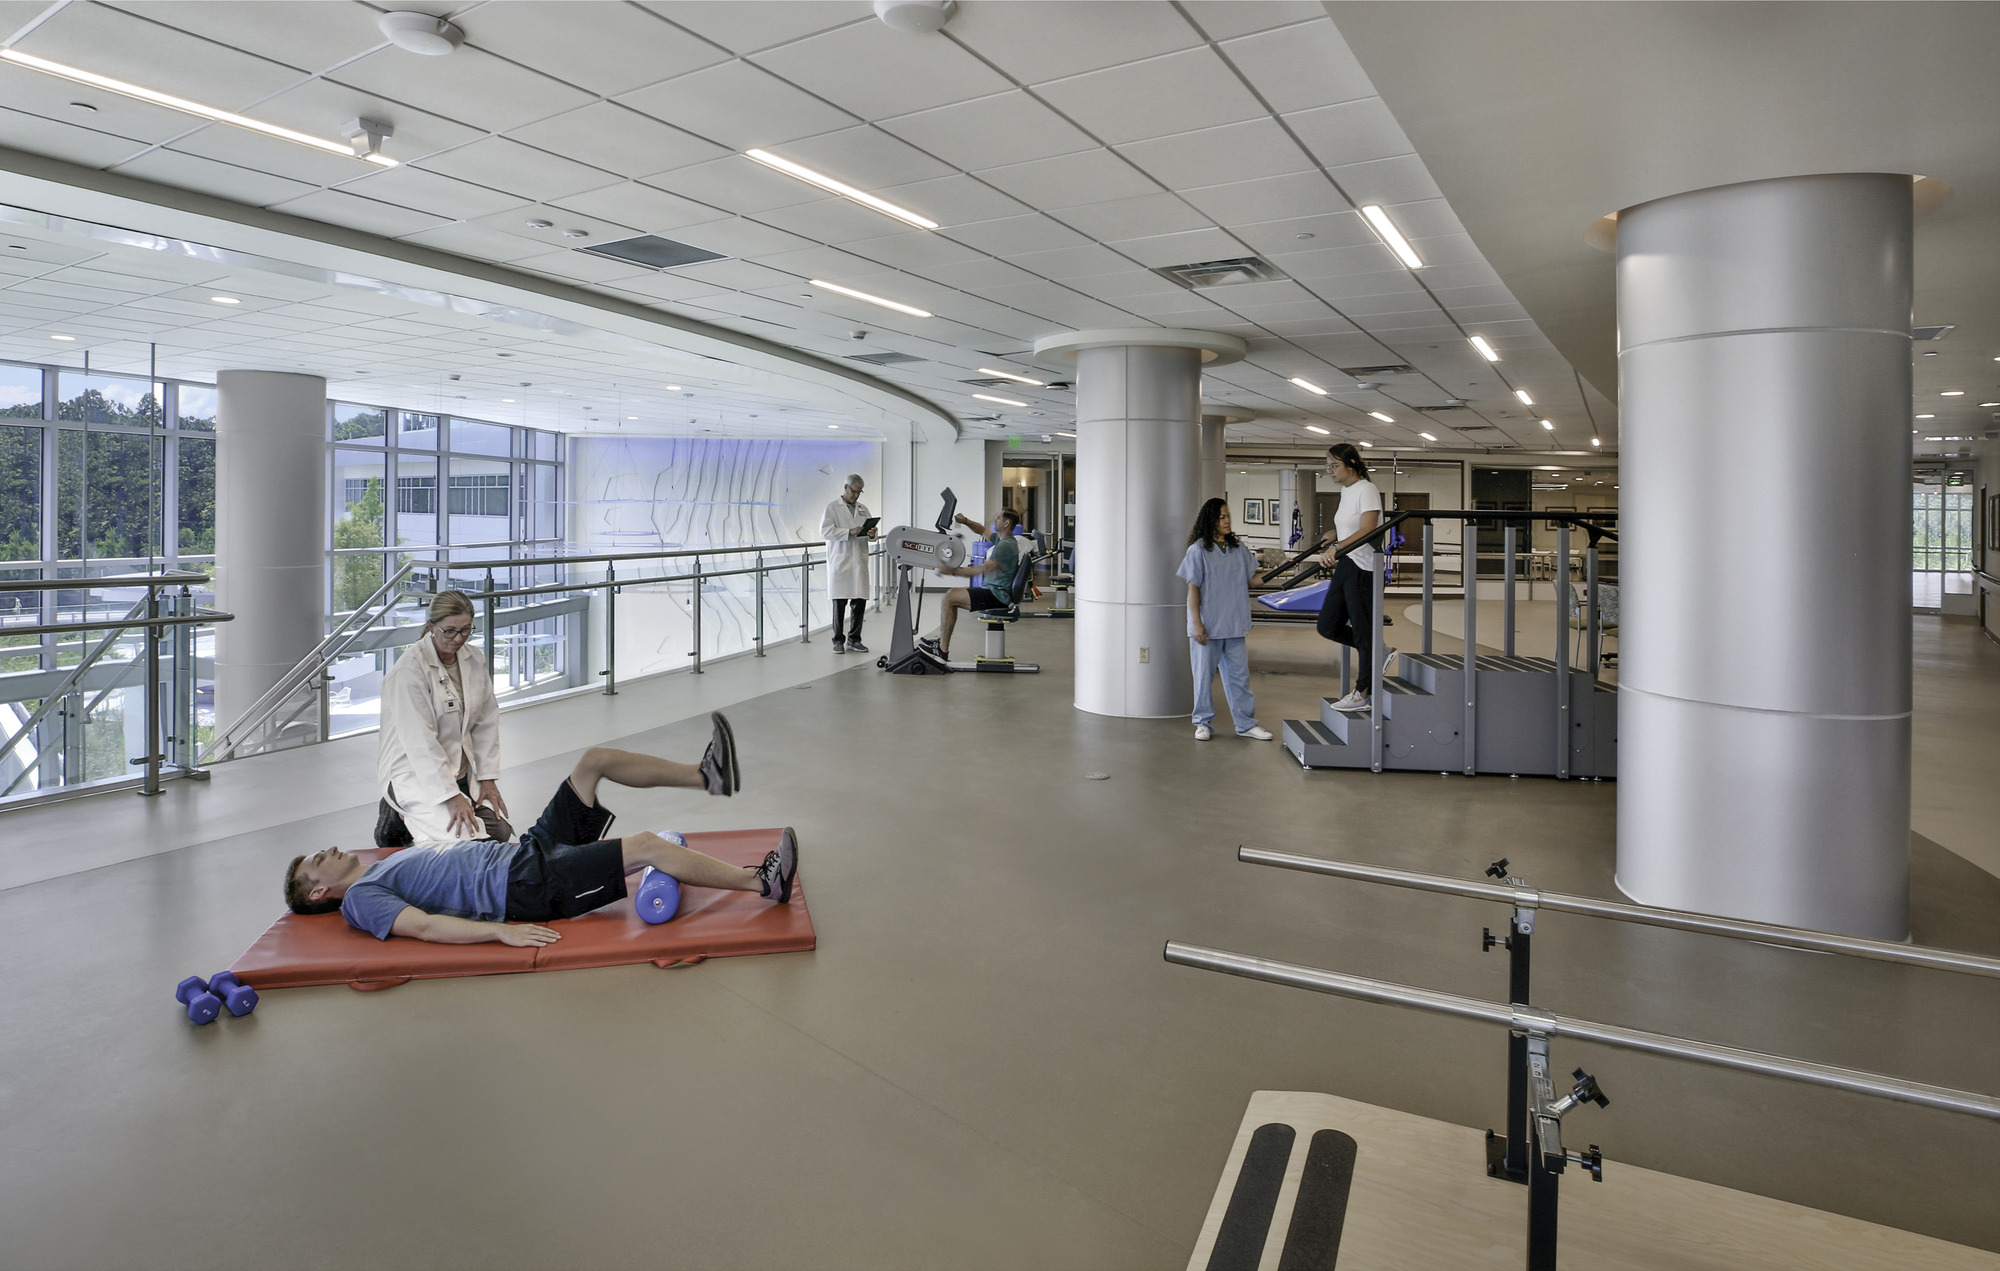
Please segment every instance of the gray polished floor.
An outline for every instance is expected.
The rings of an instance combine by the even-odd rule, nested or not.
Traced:
[[[1479,953],[1479,927],[1503,921],[1492,906],[1262,870],[1233,861],[1239,842],[1474,877],[1496,855],[1541,885],[1610,896],[1614,784],[1300,771],[1274,743],[1194,742],[1185,723],[1099,719],[1070,707],[1066,624],[1023,621],[1009,635],[1041,677],[890,678],[812,644],[608,700],[592,697],[509,716],[507,788],[519,812],[545,795],[591,739],[692,758],[707,733],[697,711],[730,699],[747,790],[731,802],[672,792],[611,792],[623,828],[796,825],[821,945],[813,954],[430,982],[365,995],[341,987],[272,992],[254,1016],[191,1029],[169,996],[178,978],[221,969],[276,915],[281,868],[294,852],[367,838],[372,743],[234,764],[162,812],[123,796],[0,819],[0,859],[22,884],[0,892],[9,968],[0,1004],[0,1266],[35,1268],[503,1267],[872,1268],[1168,1268],[1183,1265],[1251,1090],[1316,1089],[1472,1126],[1495,1123],[1503,1104],[1503,1036],[1481,1028],[1168,966],[1159,950],[1172,937],[1485,997],[1505,996],[1503,955]],[[1559,1041],[1556,1062],[1595,1071],[1614,1104],[1577,1113],[1573,1133],[1617,1162],[1647,1165],[2000,1251],[2000,1126]],[[2000,1092],[2000,983],[1557,916],[1537,932],[1538,998],[1564,1013],[1859,1066],[1938,1083]],[[2000,880],[1920,836],[1912,844],[1918,940],[2000,954]],[[1970,625],[1936,638],[1927,673],[2000,678]],[[1264,722],[1310,711],[1322,679],[1257,675]],[[1972,730],[1987,773],[2000,752],[1989,726]]]

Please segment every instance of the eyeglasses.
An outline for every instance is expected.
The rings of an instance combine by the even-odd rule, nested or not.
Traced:
[[[469,623],[463,626],[438,626],[435,631],[436,637],[443,639],[462,640],[468,638],[473,627]]]

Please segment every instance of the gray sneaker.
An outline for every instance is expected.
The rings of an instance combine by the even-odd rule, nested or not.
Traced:
[[[741,786],[731,727],[723,714],[712,712],[713,736],[699,766],[707,794],[724,797],[732,796]]]
[[[864,655],[870,652],[869,648],[858,639],[850,639],[847,644],[847,648],[850,653],[862,654]]]
[[[845,641],[839,637],[835,637],[832,642],[832,653],[837,655],[847,653],[847,648]]]
[[[797,866],[797,844],[794,830],[787,826],[782,832],[779,847],[767,854],[757,871],[762,896],[781,904],[790,902]]]

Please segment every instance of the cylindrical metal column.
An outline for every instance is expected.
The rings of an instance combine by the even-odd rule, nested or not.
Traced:
[[[1192,709],[1192,688],[1187,666],[1186,588],[1176,574],[1199,503],[1200,353],[1184,347],[1127,347],[1085,348],[1078,353],[1078,493],[1075,705],[1096,714],[1149,718],[1180,716]]]
[[[1198,496],[1203,503],[1210,498],[1226,498],[1226,420],[1223,415],[1203,415],[1200,422],[1200,474]]]
[[[1908,523],[1912,178],[1894,173],[1792,177],[1695,191],[1627,209],[1618,218],[1621,443],[1622,619],[1617,883],[1645,904],[1895,940],[1907,935],[1911,678]]]
[[[327,519],[326,384],[321,377],[293,373],[231,370],[218,374],[216,517],[217,603],[237,618],[218,627],[215,666],[217,723],[227,727],[324,636]]]

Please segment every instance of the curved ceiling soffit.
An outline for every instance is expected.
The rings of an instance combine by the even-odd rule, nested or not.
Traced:
[[[0,147],[0,221],[115,245],[163,252],[377,294],[552,335],[589,336],[644,356],[665,349],[727,363],[763,380],[787,380],[824,402],[837,395],[916,423],[936,421],[961,438],[965,429],[953,413],[904,387],[781,343],[480,261],[355,230]]]

